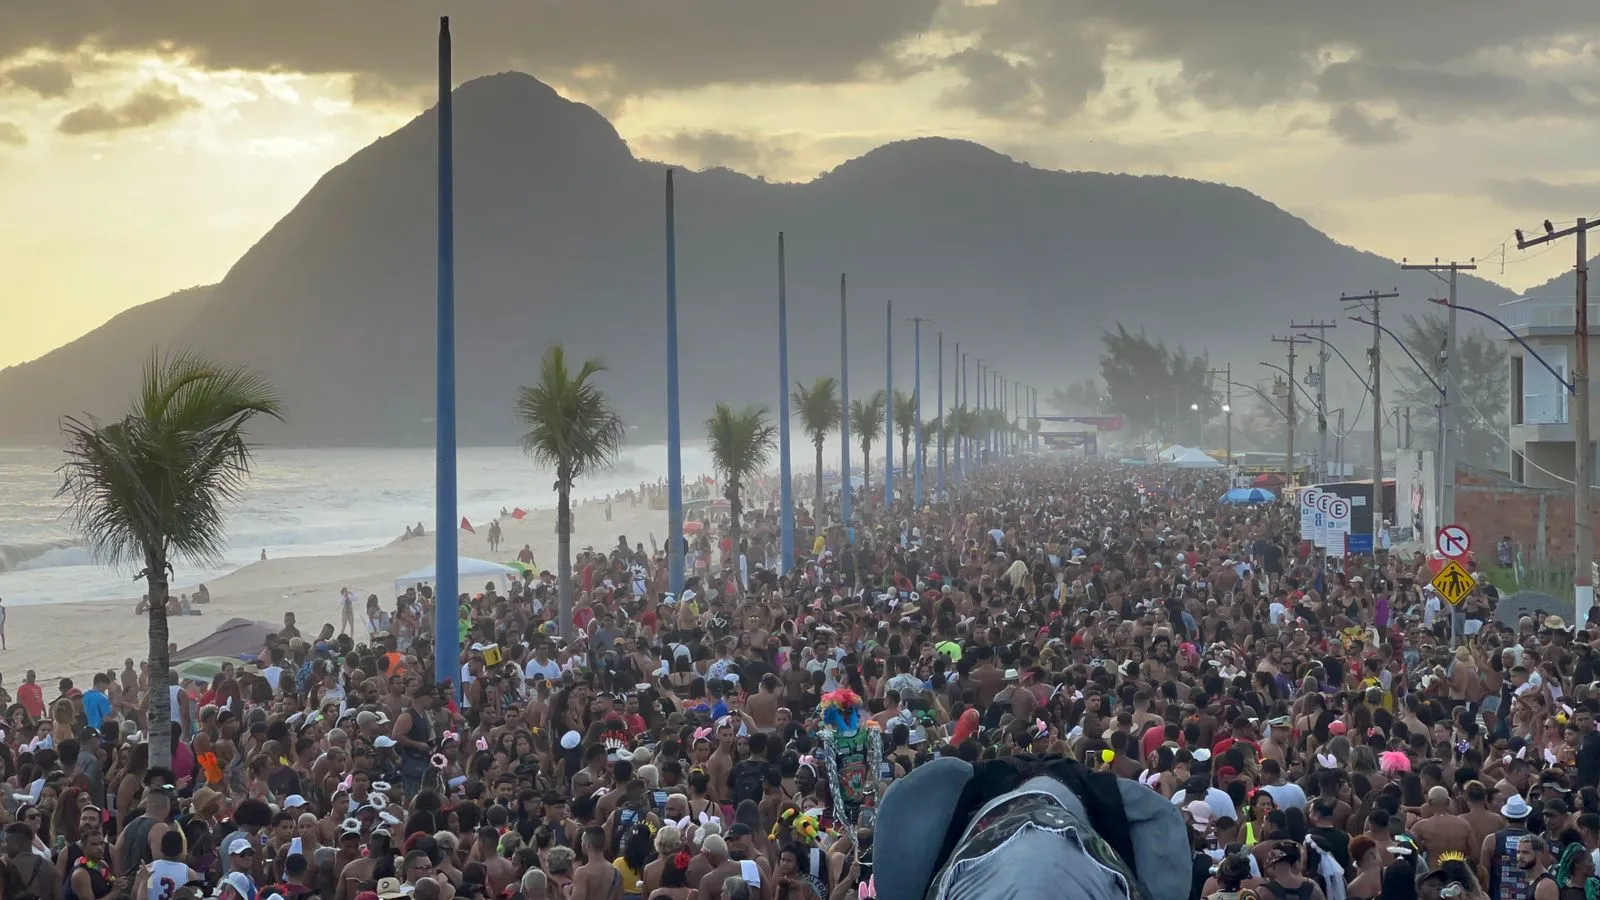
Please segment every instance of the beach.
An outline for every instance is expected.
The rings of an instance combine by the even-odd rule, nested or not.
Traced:
[[[209,634],[228,619],[239,617],[280,624],[286,612],[295,612],[301,632],[313,635],[325,622],[338,626],[340,589],[347,586],[356,594],[357,642],[366,641],[365,598],[375,593],[386,608],[393,610],[396,577],[434,562],[435,537],[431,533],[421,538],[401,539],[369,551],[338,555],[274,558],[251,563],[206,583],[212,599],[199,616],[169,617],[171,640],[181,648]],[[144,586],[130,582],[126,599],[8,606],[5,632],[9,649],[0,653],[0,670],[7,690],[14,692],[27,669],[34,669],[51,697],[59,677],[70,677],[83,688],[94,671],[121,668],[125,658],[144,661],[148,656],[147,618],[132,614]],[[637,507],[625,499],[612,505],[612,521],[606,521],[604,502],[582,503],[574,510],[574,552],[588,545],[606,551],[624,534],[632,544],[665,540],[666,510],[653,510],[643,501]],[[461,556],[500,562],[513,559],[525,543],[534,551],[537,568],[556,569],[555,510],[530,510],[523,520],[500,516],[504,539],[499,553],[491,553],[486,539],[490,519],[474,523],[477,534],[457,529],[457,544]],[[482,590],[482,583],[462,587]]]

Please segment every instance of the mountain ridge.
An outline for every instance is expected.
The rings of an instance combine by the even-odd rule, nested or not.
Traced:
[[[792,378],[802,381],[838,371],[838,278],[849,272],[852,383],[858,393],[882,385],[886,300],[897,316],[924,315],[924,391],[933,400],[936,331],[1020,381],[1048,387],[1095,370],[1100,330],[1119,320],[1219,360],[1266,356],[1262,341],[1297,316],[1332,317],[1338,292],[1407,285],[1396,263],[1334,241],[1298,217],[1241,188],[1171,176],[1058,171],[1033,167],[972,141],[921,137],[884,145],[803,183],[775,183],[719,168],[676,173],[682,410],[689,434],[715,401],[776,405],[776,231],[787,233]],[[455,91],[457,359],[462,443],[508,442],[518,433],[510,414],[516,387],[533,379],[542,347],[558,340],[576,357],[599,356],[612,365],[602,382],[643,438],[663,434],[664,173],[670,164],[638,158],[603,116],[522,73],[505,73],[464,83]],[[432,442],[436,107],[331,168],[236,264],[168,341],[266,370],[283,392],[289,420],[268,434],[277,444],[426,445]],[[48,437],[62,413],[108,412],[122,399],[85,389],[19,392],[0,377],[0,408],[13,407],[0,438]],[[911,326],[896,321],[895,382],[904,388],[911,381]],[[1462,301],[1493,304],[1514,295],[1486,281],[1462,278]],[[946,358],[946,399],[955,362]]]

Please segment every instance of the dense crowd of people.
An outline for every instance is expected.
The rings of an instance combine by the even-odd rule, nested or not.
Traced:
[[[0,756],[9,792],[0,900],[172,900],[180,895],[378,900],[510,897],[519,900],[815,900],[1018,897],[1568,900],[1600,896],[1600,747],[1596,625],[1540,616],[1501,624],[1488,583],[1465,606],[1470,624],[1454,642],[1420,554],[1331,559],[1300,541],[1293,505],[1219,506],[1225,476],[1075,460],[1007,459],[966,474],[950,501],[891,506],[859,496],[852,528],[805,529],[793,572],[764,567],[778,531],[775,509],[750,514],[743,548],[725,546],[672,596],[664,556],[626,538],[576,559],[574,622],[560,627],[554,578],[532,572],[503,595],[495,585],[462,600],[462,672],[436,684],[427,589],[399,598],[396,631],[302,634],[292,616],[255,659],[223,670],[202,690],[174,689],[170,735],[141,731],[148,672],[131,661],[49,701],[31,676],[17,690]],[[935,783],[959,765],[965,784],[946,797]]]

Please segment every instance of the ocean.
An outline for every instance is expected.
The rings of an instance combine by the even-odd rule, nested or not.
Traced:
[[[257,452],[254,473],[239,504],[227,518],[228,549],[222,566],[212,569],[178,568],[174,585],[185,589],[257,560],[264,548],[270,558],[339,555],[368,550],[391,542],[420,520],[431,534],[434,526],[434,454],[432,449],[264,449]],[[19,605],[136,597],[142,589],[132,581],[135,570],[122,572],[97,565],[78,541],[63,501],[55,496],[62,480],[56,470],[64,458],[58,449],[0,448],[0,599]],[[458,455],[458,503],[460,514],[475,522],[495,517],[501,508],[550,509],[556,504],[552,473],[538,468],[518,448],[463,448]],[[599,497],[665,477],[666,445],[658,444],[625,449],[613,468],[579,481],[575,497]],[[711,459],[703,446],[685,444],[681,456],[686,480],[711,471]]]

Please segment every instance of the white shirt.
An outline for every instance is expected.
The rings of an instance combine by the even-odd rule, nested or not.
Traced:
[[[1230,796],[1225,792],[1215,787],[1209,787],[1205,797],[1205,801],[1212,811],[1214,816],[1219,817],[1225,816],[1237,820],[1238,816],[1237,810]],[[1186,792],[1180,790],[1175,793],[1171,801],[1173,806],[1183,806]]]
[[[1269,606],[1269,621],[1275,625],[1281,625],[1286,617],[1287,611],[1286,607],[1281,602],[1273,601]]]
[[[1281,785],[1263,785],[1259,788],[1271,796],[1277,808],[1305,808],[1307,799],[1302,788],[1296,784],[1287,782]]]
[[[543,663],[538,662],[535,658],[530,657],[524,668],[524,674],[525,680],[533,680],[536,675],[543,675],[547,680],[554,681],[560,678],[561,671],[559,666],[552,658]]]

